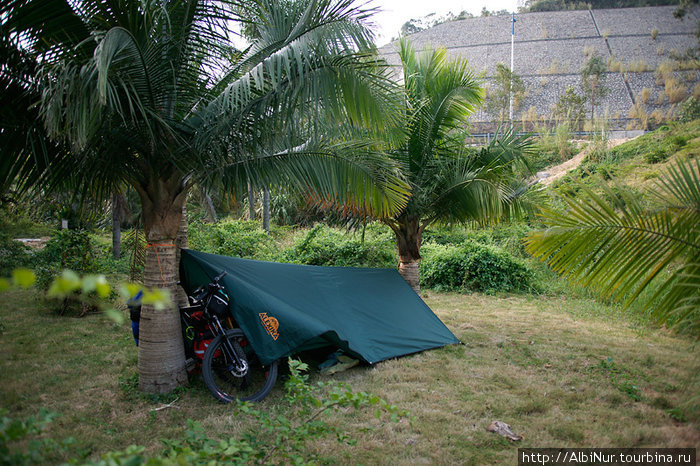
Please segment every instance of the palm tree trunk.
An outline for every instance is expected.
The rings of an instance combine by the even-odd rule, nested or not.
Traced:
[[[407,283],[411,286],[416,293],[420,296],[420,284],[419,265],[421,257],[420,254],[420,249],[422,238],[423,227],[421,227],[419,219],[399,219],[397,223],[390,225],[395,234],[397,242],[397,247],[400,261],[399,268],[399,272]]]
[[[167,289],[172,297],[176,296],[178,268],[176,243],[182,219],[186,194],[179,180],[154,180],[144,187],[137,187],[142,201],[144,222],[147,244],[144,284],[147,289]],[[174,298],[172,303],[160,310],[151,305],[143,304],[141,313],[138,367],[139,371],[139,390],[150,393],[166,393],[187,383],[184,348],[182,338],[179,312]]]
[[[211,198],[209,194],[202,188],[202,193],[207,212],[209,218],[212,223],[217,223],[217,216],[216,211]]]
[[[270,233],[270,193],[268,189],[263,190],[263,227],[264,231],[268,234]]]
[[[183,204],[182,215],[176,238],[175,245],[177,246],[176,253],[176,258],[177,280],[179,283],[180,279],[179,273],[180,253],[181,249],[189,249],[188,236],[188,229],[186,204]],[[176,301],[178,306],[183,307],[188,306],[189,302],[186,294],[184,290],[181,286],[176,286]]]
[[[248,198],[249,216],[249,220],[254,220],[255,218],[255,198],[254,193],[251,182],[248,182]]]
[[[400,255],[399,273],[401,274],[404,279],[419,296],[421,295],[420,286],[420,282],[419,265],[420,259],[415,259],[411,257],[403,255]]]

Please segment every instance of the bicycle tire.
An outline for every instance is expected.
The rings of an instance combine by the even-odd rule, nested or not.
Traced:
[[[261,365],[249,345],[244,350],[239,342],[246,337],[240,329],[230,329],[223,335],[217,336],[208,346],[202,362],[202,373],[205,384],[214,397],[221,402],[228,403],[236,399],[243,401],[260,401],[266,397],[272,389],[276,381],[278,373],[278,360],[265,367]],[[229,359],[221,348],[226,341],[230,341],[239,358],[244,358],[248,365],[246,373],[242,375],[236,375],[230,370],[231,366]]]

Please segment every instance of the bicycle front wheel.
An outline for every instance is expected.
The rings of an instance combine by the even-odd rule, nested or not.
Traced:
[[[278,360],[267,366],[262,366],[249,345],[243,345],[245,337],[241,329],[229,329],[225,334],[217,336],[209,345],[204,356],[202,366],[202,373],[205,384],[214,397],[219,401],[227,403],[237,399],[244,401],[260,401],[270,392],[276,382],[278,371]],[[237,358],[232,357],[234,351]]]

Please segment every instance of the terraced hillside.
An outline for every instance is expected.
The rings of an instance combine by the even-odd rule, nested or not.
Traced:
[[[691,47],[697,47],[697,38],[692,34],[698,18],[698,9],[694,10],[682,21],[673,17],[674,6],[637,8],[527,13],[517,14],[514,64],[515,72],[523,78],[527,88],[525,99],[515,113],[514,118],[531,120],[547,118],[558,99],[568,86],[579,86],[581,69],[590,54],[596,52],[608,61],[607,86],[611,90],[596,113],[611,120],[613,128],[641,129],[647,124],[638,117],[653,116],[659,119],[669,115],[678,103],[694,93],[700,96],[700,72],[695,65],[672,69],[673,54],[681,54]],[[511,16],[490,16],[450,22],[411,35],[410,39],[417,49],[441,46],[446,47],[450,55],[468,58],[470,64],[487,78],[493,73],[498,63],[510,64],[511,38]],[[380,55],[400,72],[396,42],[380,47]],[[475,123],[485,123],[491,119],[481,111],[473,117]],[[637,112],[630,112],[637,102]]]

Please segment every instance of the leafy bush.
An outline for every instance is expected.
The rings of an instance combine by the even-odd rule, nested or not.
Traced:
[[[46,247],[35,254],[36,260],[37,283],[41,289],[46,290],[51,280],[63,269],[70,269],[76,272],[94,272],[96,268],[95,252],[90,234],[83,230],[73,230],[66,229],[58,231],[47,243]]]
[[[666,149],[662,148],[656,148],[645,153],[643,157],[645,162],[649,164],[654,164],[662,162],[668,159],[670,155]]]
[[[467,226],[463,227],[435,227],[427,228],[423,234],[423,242],[444,245],[460,246],[466,242],[478,243],[484,245],[489,245],[498,247],[515,256],[524,258],[530,256],[525,253],[523,239],[531,229],[526,223],[520,222],[513,222],[511,223],[501,223],[492,226],[471,228]]]
[[[213,224],[194,222],[189,225],[189,244],[192,249],[229,256],[312,265],[370,267],[395,267],[397,262],[393,235],[388,228],[378,224],[368,225],[362,234],[348,234],[320,224],[295,241],[291,248],[283,250],[273,237],[266,234],[261,228],[259,222],[226,220]]]
[[[442,245],[459,245],[470,239],[472,239],[478,242],[488,243],[490,239],[487,234],[481,234],[474,232],[467,232],[467,230],[463,228],[433,227],[425,228],[422,237],[424,243],[432,243]]]
[[[22,243],[13,239],[7,235],[3,234],[0,234],[0,277],[9,276],[14,269],[27,266],[30,262],[29,248]]]
[[[130,271],[130,256],[128,252],[126,241],[126,235],[122,234],[122,248],[121,257],[115,260],[113,256],[111,236],[107,239],[96,235],[91,235],[91,240],[95,257],[96,268],[100,273],[113,274],[128,275]]]
[[[526,258],[532,257],[525,252],[525,244],[523,240],[529,233],[532,229],[527,223],[519,222],[501,223],[494,226],[489,229],[489,234],[491,238],[491,244],[497,246],[515,257]]]
[[[571,137],[571,133],[568,124],[559,124],[553,130],[545,129],[540,129],[540,137],[535,144],[535,156],[531,159],[532,168],[536,171],[567,160],[575,153],[576,149],[575,145],[570,141]]]
[[[574,144],[569,141],[570,134],[566,125],[559,125],[552,134],[544,129],[540,138],[536,142],[534,147],[533,154],[528,160],[530,164],[532,171],[536,172],[560,163],[570,158],[576,151]]]
[[[47,243],[44,249],[34,255],[34,267],[37,279],[36,284],[39,289],[45,292],[49,289],[51,283],[65,268],[80,273],[91,273],[96,271],[97,265],[95,250],[90,234],[86,231],[65,229],[57,232]],[[46,297],[44,304],[61,315],[70,314],[84,315],[89,312],[97,309],[93,306],[87,306],[75,297],[70,296],[58,299]]]
[[[424,244],[422,251],[423,258],[420,265],[421,286],[438,290],[466,290],[490,292],[526,290],[532,287],[531,280],[531,273],[525,265],[500,248],[469,242],[459,247],[429,244]]]
[[[274,240],[264,232],[259,223],[254,221],[241,221],[225,220],[211,224],[199,222],[193,222],[188,226],[189,244],[192,249],[217,254],[235,257],[268,260],[275,258],[277,248]]]
[[[700,100],[696,99],[695,97],[691,96],[679,105],[678,112],[678,120],[681,122],[689,122],[700,118]]]
[[[625,160],[631,159],[640,155],[646,157],[646,154],[655,151],[663,151],[666,155],[661,156],[666,158],[670,155],[675,152],[678,146],[672,141],[672,129],[666,126],[664,126],[654,131],[646,134],[624,144],[618,146],[607,151],[600,162],[614,163],[617,164]]]
[[[366,267],[395,267],[397,262],[395,247],[395,239],[385,230],[381,230],[375,227],[366,232],[364,240],[356,235],[349,235],[334,230],[324,225],[320,224],[311,230],[289,250],[284,252],[282,259],[287,262],[310,265]]]

